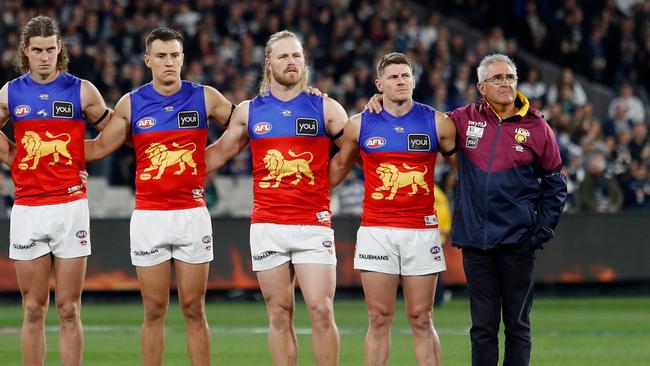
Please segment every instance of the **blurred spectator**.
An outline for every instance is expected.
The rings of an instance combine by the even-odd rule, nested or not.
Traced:
[[[619,88],[619,96],[613,99],[610,103],[608,109],[608,117],[613,118],[615,114],[615,110],[617,106],[622,106],[625,112],[625,117],[635,122],[645,122],[645,111],[643,103],[638,97],[634,95],[632,85],[628,82],[623,82]]]
[[[572,70],[568,68],[564,68],[561,73],[559,78],[556,83],[551,85],[548,91],[547,98],[548,103],[555,103],[559,98],[560,90],[566,86],[571,89],[572,101],[576,106],[581,106],[585,104],[587,100],[586,92],[580,83],[574,78],[574,74]]]
[[[634,160],[630,167],[629,177],[624,181],[623,186],[624,198],[625,196],[624,205],[626,209],[650,209],[650,178],[647,165]]]
[[[582,207],[588,211],[600,213],[610,213],[617,212],[621,209],[623,202],[623,194],[617,181],[607,172],[607,163],[605,154],[600,151],[594,151],[589,158],[587,164],[586,175],[579,188],[579,196]]]
[[[518,86],[519,90],[529,99],[537,99],[544,100],[547,92],[547,87],[544,82],[540,80],[539,70],[535,67],[531,67],[528,71],[526,75],[526,79],[519,83]]]

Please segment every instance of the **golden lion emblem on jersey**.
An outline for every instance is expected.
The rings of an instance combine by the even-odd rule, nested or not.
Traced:
[[[164,144],[156,142],[157,143],[151,143],[145,151],[146,156],[150,160],[151,165],[143,170],[140,176],[140,180],[148,180],[152,178],[150,171],[157,170],[157,174],[152,179],[159,180],[166,169],[167,168],[177,164],[179,165],[179,169],[173,173],[180,176],[186,169],[186,164],[193,168],[192,175],[197,175],[197,165],[192,156],[196,149],[196,144],[191,142],[181,146],[175,142],[171,144],[177,150],[171,150]]]
[[[417,167],[412,167],[404,163],[402,165],[408,171],[400,171],[394,164],[388,163],[380,163],[376,171],[383,184],[381,187],[377,187],[371,195],[372,199],[384,199],[384,196],[380,191],[390,191],[389,195],[385,199],[388,200],[393,200],[398,190],[404,187],[411,186],[411,192],[407,193],[410,197],[417,193],[419,188],[423,188],[425,196],[431,192],[425,179],[425,175],[429,169],[424,165],[424,171],[416,171]]]
[[[31,131],[26,131],[21,140],[22,145],[26,151],[27,155],[22,159],[20,164],[18,165],[19,169],[24,170],[28,169],[32,170],[36,169],[41,158],[50,155],[54,156],[52,160],[48,165],[53,165],[59,162],[60,156],[61,155],[69,160],[64,165],[71,165],[73,161],[71,156],[67,148],[68,143],[71,141],[71,135],[64,133],[57,135],[53,135],[48,131],[45,132],[46,137],[53,139],[48,141],[43,140],[37,132]],[[62,136],[66,136],[67,140],[55,139]],[[26,162],[33,160],[31,167]]]
[[[259,183],[260,188],[268,188],[270,187],[277,188],[281,182],[283,178],[295,174],[295,179],[290,183],[294,185],[297,184],[302,180],[303,174],[310,179],[309,185],[315,185],[314,176],[309,164],[313,161],[313,154],[310,152],[304,152],[296,155],[292,150],[288,150],[288,154],[295,159],[286,159],[280,151],[273,149],[269,149],[263,159],[265,166],[269,172],[268,176],[263,177]],[[309,159],[299,158],[305,155],[309,155]],[[271,186],[270,180],[275,180],[275,183]]]

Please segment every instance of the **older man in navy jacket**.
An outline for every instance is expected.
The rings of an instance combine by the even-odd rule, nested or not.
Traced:
[[[562,163],[554,134],[540,112],[530,107],[527,98],[516,90],[517,80],[516,65],[506,55],[497,54],[484,57],[478,68],[478,89],[482,97],[480,101],[449,112],[457,131],[457,152],[459,175],[459,192],[452,232],[453,245],[462,248],[464,267],[469,287],[472,322],[471,334],[472,348],[472,365],[498,365],[498,333],[502,314],[505,327],[505,354],[504,365],[529,365],[531,343],[529,315],[532,303],[535,251],[552,238],[566,199],[566,181],[561,171]]]

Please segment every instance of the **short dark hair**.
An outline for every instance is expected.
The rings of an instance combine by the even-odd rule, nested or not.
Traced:
[[[181,33],[169,27],[162,26],[154,29],[146,36],[146,48],[145,52],[148,54],[150,50],[151,44],[156,40],[167,41],[178,40],[182,47],[183,43],[183,39]]]
[[[14,61],[17,70],[22,73],[29,72],[29,61],[27,57],[23,52],[22,49],[29,46],[29,42],[32,37],[46,37],[56,36],[61,46],[61,50],[57,58],[56,69],[60,71],[67,71],[69,62],[68,53],[62,38],[59,26],[56,20],[46,16],[40,15],[29,20],[21,32],[19,48]]]
[[[398,52],[393,52],[383,56],[378,63],[376,71],[378,77],[381,77],[385,68],[390,65],[395,64],[407,64],[412,71],[412,66],[411,61],[405,54]]]

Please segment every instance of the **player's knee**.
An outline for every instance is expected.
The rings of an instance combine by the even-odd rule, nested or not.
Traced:
[[[392,322],[393,316],[393,312],[388,309],[384,308],[374,307],[370,307],[368,311],[369,327],[373,329],[388,329]]]
[[[275,304],[273,305],[269,305],[269,316],[270,326],[277,330],[281,330],[282,331],[290,329],[292,326],[292,316],[293,310],[291,305],[285,304]]]
[[[182,313],[187,321],[205,321],[205,308],[199,300],[195,302],[190,302],[181,304]]]
[[[79,320],[80,314],[79,303],[72,301],[66,301],[57,304],[57,312],[62,323],[63,322],[75,322]]]
[[[167,307],[166,303],[159,302],[161,303],[155,302],[157,303],[149,303],[145,304],[144,308],[145,316],[145,321],[150,322],[157,322],[163,320],[166,313]]]
[[[432,310],[427,308],[417,309],[409,310],[407,316],[409,324],[413,331],[423,331],[430,332],[433,326]]]
[[[328,300],[321,301],[315,304],[309,305],[309,310],[312,320],[312,321],[315,326],[328,327],[333,324],[334,314],[333,305],[331,299],[326,299]]]
[[[43,323],[47,310],[47,305],[41,303],[29,301],[24,303],[23,307],[24,317],[25,322],[34,324],[35,323]]]

